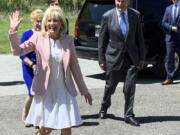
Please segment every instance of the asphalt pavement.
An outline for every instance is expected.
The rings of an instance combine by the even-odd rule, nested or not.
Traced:
[[[105,82],[103,73],[98,66],[98,62],[93,60],[89,60],[79,59],[80,66],[86,83],[92,95],[93,99],[93,104],[94,105],[90,106],[85,103],[84,97],[78,95],[77,99],[82,117],[83,123],[80,127],[74,127],[72,130],[72,135],[180,135],[180,80],[179,82],[180,77],[176,78],[175,84],[167,86],[162,86],[161,83],[162,80],[155,77],[149,69],[142,72],[138,78],[134,109],[137,118],[141,123],[141,127],[134,127],[124,123],[123,119],[124,103],[124,99],[122,91],[122,83],[119,84],[114,95],[112,97],[112,104],[108,112],[108,118],[104,120],[98,119],[98,112],[100,107],[101,99],[103,95],[103,90]],[[27,91],[24,83],[22,79],[21,62],[19,58],[9,54],[7,55],[0,55],[0,135],[34,135],[37,129],[33,128],[25,128],[21,120],[21,111],[24,104],[24,100],[26,96]],[[58,130],[54,130],[51,135],[58,135],[60,134]]]

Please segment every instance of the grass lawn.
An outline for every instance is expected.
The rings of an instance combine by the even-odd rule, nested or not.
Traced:
[[[10,53],[10,47],[8,37],[9,21],[9,20],[8,16],[2,15],[0,15],[0,54],[3,54]],[[23,20],[19,28],[19,36],[21,36],[22,32],[27,31],[25,30],[31,29],[31,24],[29,19],[29,15],[27,14],[23,15],[22,14]],[[69,34],[73,36],[74,34],[74,26],[76,18],[75,16],[69,15],[67,16],[69,23]]]
[[[0,16],[0,55],[1,53],[5,53],[9,52],[9,47],[8,40],[7,31],[9,24],[7,20],[7,17],[3,16]]]

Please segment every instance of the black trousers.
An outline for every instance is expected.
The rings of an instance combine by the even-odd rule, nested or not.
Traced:
[[[104,91],[104,94],[101,106],[101,111],[105,111],[105,113],[110,106],[111,104],[111,97],[114,93],[117,86],[120,81],[124,81],[123,90],[125,100],[124,111],[124,116],[125,118],[129,117],[133,117],[134,116],[133,107],[134,103],[135,91],[137,76],[138,71],[137,67],[133,65],[131,60],[127,54],[126,55],[123,60],[121,64],[121,66],[118,70],[114,70],[108,71],[106,73],[106,83]]]

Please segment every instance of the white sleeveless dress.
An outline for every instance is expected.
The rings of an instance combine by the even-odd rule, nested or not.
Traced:
[[[26,119],[26,122],[35,126],[41,126],[50,128],[55,129],[59,129],[68,128],[73,126],[77,126],[82,124],[81,118],[76,100],[76,98],[70,95],[65,85],[64,78],[64,72],[62,62],[62,58],[60,58],[60,48],[57,46],[61,46],[59,40],[56,40],[50,39],[51,47],[51,55],[50,62],[49,60],[51,70],[49,79],[48,88],[44,96],[34,96],[30,110],[28,115]]]

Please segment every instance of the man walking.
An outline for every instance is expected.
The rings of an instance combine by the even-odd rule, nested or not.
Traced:
[[[103,119],[107,117],[107,110],[111,104],[111,98],[112,94],[114,94],[116,87],[119,82],[123,80],[124,82],[123,90],[125,99],[124,118],[125,122],[134,126],[140,126],[139,122],[134,118],[135,116],[133,110],[136,82],[137,74],[140,69],[143,68],[145,55],[144,40],[142,32],[141,21],[139,12],[131,8],[128,8],[129,0],[115,0],[115,8],[108,11],[104,14],[102,19],[101,26],[102,27],[98,41],[99,55],[99,64],[101,69],[106,71],[106,82],[103,99],[102,101],[101,108],[99,113],[99,117]]]
[[[167,74],[166,80],[163,83],[162,81],[162,85],[166,85],[174,83],[173,82],[175,70],[175,59],[174,54],[175,56],[175,51],[176,51],[180,52],[180,0],[172,0],[173,2],[173,4],[167,7],[162,21],[162,25],[166,33],[166,39],[165,37],[166,47],[166,52],[165,67]]]

